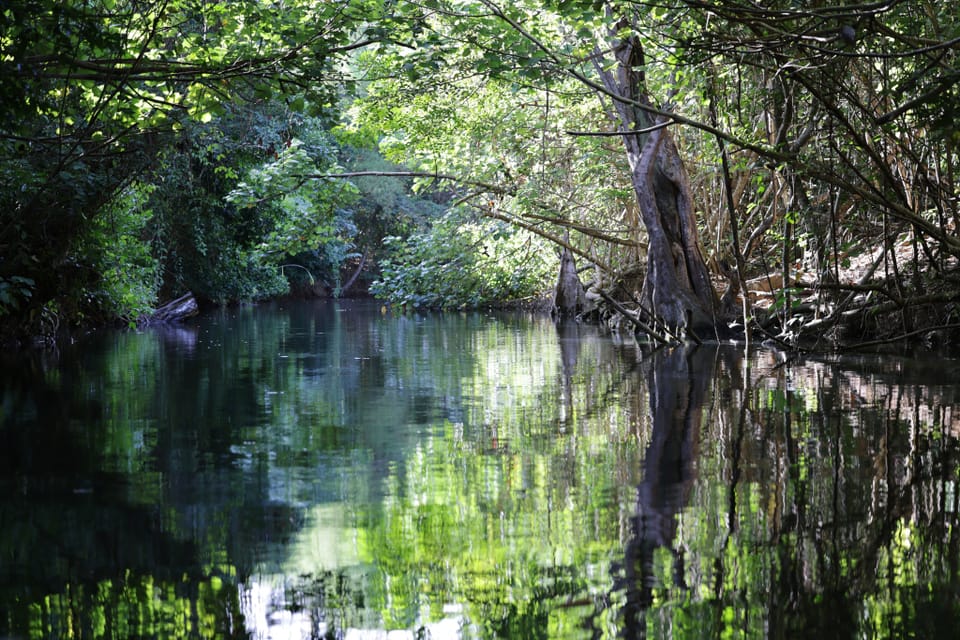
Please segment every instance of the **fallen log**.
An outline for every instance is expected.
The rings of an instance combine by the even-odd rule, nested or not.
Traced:
[[[669,345],[677,342],[658,332],[644,322],[605,292],[601,290],[599,293],[603,300],[625,319],[633,324],[637,331],[645,333],[661,344]]]
[[[148,324],[157,324],[178,322],[184,319],[198,314],[199,310],[197,302],[192,293],[187,293],[182,296],[164,304],[157,308],[147,321]]]

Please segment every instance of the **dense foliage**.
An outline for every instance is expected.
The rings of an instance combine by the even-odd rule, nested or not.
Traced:
[[[382,274],[372,288],[373,293],[403,305],[428,308],[474,307],[495,302],[519,301],[535,294],[552,272],[553,261],[548,249],[529,234],[498,221],[467,221],[454,213],[438,219],[426,230],[405,237],[391,236],[385,239],[387,252],[381,263]]]
[[[317,3],[298,0],[223,3],[31,0],[5,4],[0,13],[0,116],[0,328],[5,336],[48,334],[64,323],[145,318],[153,306],[188,290],[209,303],[257,299],[289,291],[339,293],[369,287],[395,302],[442,307],[483,304],[545,292],[556,280],[556,254],[565,247],[591,272],[583,278],[595,301],[606,296],[647,304],[647,322],[675,325],[647,273],[676,259],[681,276],[710,266],[719,302],[709,314],[720,325],[736,317],[791,344],[806,334],[844,343],[875,335],[910,336],[952,326],[959,254],[956,114],[960,20],[944,3],[845,4],[801,9],[790,3],[672,1],[655,5],[617,1],[496,4],[493,0]],[[653,178],[641,172],[642,141],[656,139],[660,155]],[[664,217],[652,217],[642,198],[649,177]],[[662,180],[682,159],[690,178]],[[696,215],[697,239],[682,229]]]
[[[294,121],[290,113],[328,114],[343,89],[338,65],[344,53],[376,37],[361,30],[379,11],[375,2],[336,3],[284,2],[283,12],[262,2],[212,3],[174,2],[146,3],[105,0],[97,2],[15,2],[0,9],[0,88],[3,92],[0,176],[0,322],[5,335],[49,333],[62,323],[144,315],[161,294],[182,293],[182,286],[195,288],[198,297],[214,300],[250,299],[286,290],[276,265],[262,259],[264,254],[294,247],[285,236],[324,218],[321,231],[310,228],[310,238],[329,237],[330,199],[342,187],[313,185],[297,197],[329,200],[303,220],[292,220],[304,212],[289,197],[241,212],[225,199],[250,172],[273,161],[301,128],[322,129],[326,126]],[[120,282],[111,270],[125,271],[127,282]],[[312,161],[330,161],[325,150]],[[302,159],[292,152],[283,159]]]
[[[690,172],[690,194],[697,212],[701,242],[726,312],[792,346],[806,335],[835,344],[879,337],[930,336],[933,329],[953,327],[958,241],[956,122],[953,118],[958,27],[955,12],[934,4],[919,12],[904,3],[876,6],[853,5],[804,10],[787,3],[758,10],[752,4],[680,2],[654,7],[608,2],[605,8],[573,1],[544,6],[430,2],[424,15],[425,45],[415,50],[382,46],[369,55],[373,87],[355,106],[362,124],[387,130],[380,147],[436,171],[453,172],[496,185],[497,204],[484,214],[531,227],[558,244],[564,241],[599,272],[593,287],[614,295],[640,288],[635,274],[645,268],[646,233],[662,232],[641,227],[638,206],[629,192],[630,174],[613,135],[624,117],[606,118],[621,100],[601,79],[628,44],[634,57],[618,73],[636,73],[651,102],[631,102],[631,108],[649,113],[635,121],[669,123]]]

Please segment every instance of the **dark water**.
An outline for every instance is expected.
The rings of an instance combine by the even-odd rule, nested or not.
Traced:
[[[395,317],[372,305],[319,303],[230,310],[177,329],[97,335],[44,357],[3,356],[0,395],[0,635],[21,638],[233,637],[452,638],[850,638],[955,637],[960,619],[959,362],[867,358],[779,363],[773,355],[713,347],[653,353],[581,326],[558,327],[541,318],[476,314]]]

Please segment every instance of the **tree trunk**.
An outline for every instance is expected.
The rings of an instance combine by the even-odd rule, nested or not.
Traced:
[[[367,251],[364,251],[362,255],[358,266],[352,275],[342,287],[339,292],[342,297],[348,289],[355,283],[366,265],[367,259]]]
[[[559,276],[555,292],[553,313],[557,318],[574,318],[583,311],[585,300],[585,291],[578,277],[574,255],[569,248],[564,248],[560,261]]]
[[[668,131],[641,105],[650,105],[643,74],[644,56],[640,40],[634,35],[614,40],[612,48],[617,61],[615,68],[605,68],[603,58],[595,55],[595,64],[607,96],[612,98],[615,112],[611,114],[618,122],[631,171],[631,179],[648,237],[647,269],[640,297],[642,303],[655,317],[675,331],[685,329],[703,337],[714,336],[718,329],[718,303],[700,247],[688,178],[677,148]],[[629,25],[619,24],[617,30]]]

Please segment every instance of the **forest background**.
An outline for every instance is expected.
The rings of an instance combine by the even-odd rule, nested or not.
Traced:
[[[461,308],[552,298],[559,312],[591,318],[660,340],[735,335],[744,328],[788,346],[831,348],[891,342],[951,343],[960,324],[960,217],[957,186],[960,17],[950,4],[923,0],[851,3],[666,0],[659,2],[343,1],[27,0],[0,4],[0,335],[6,342],[51,339],[63,329],[119,321],[133,326],[149,320],[159,305],[190,291],[201,304],[225,304],[287,295],[342,295],[367,290],[400,307]]]

